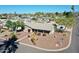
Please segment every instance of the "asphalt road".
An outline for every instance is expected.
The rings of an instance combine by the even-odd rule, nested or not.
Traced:
[[[79,53],[79,17],[76,17],[75,21],[76,19],[76,23],[73,29],[72,36],[72,40],[71,44],[69,48],[63,51],[59,52],[56,53]],[[48,53],[50,52],[44,51],[30,47],[22,45],[19,45],[19,49],[17,49],[16,53]],[[50,53],[55,53],[56,52],[52,52]]]

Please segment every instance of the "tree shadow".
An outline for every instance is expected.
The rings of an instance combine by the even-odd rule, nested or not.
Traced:
[[[7,40],[2,41],[2,44],[0,44],[0,52],[3,53],[15,53],[18,48],[18,44],[20,43],[15,41],[17,40],[16,36],[12,36],[12,38],[10,38]]]

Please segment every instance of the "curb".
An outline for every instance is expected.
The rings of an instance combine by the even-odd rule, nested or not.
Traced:
[[[52,52],[56,51],[54,52],[61,51],[62,51],[70,47],[72,38],[72,29],[71,31],[69,43],[65,48],[57,49],[47,49],[38,47],[33,45],[27,44],[20,42],[19,43],[23,45],[27,46],[38,49],[45,51],[54,51]],[[18,39],[18,41],[19,41],[19,40]]]

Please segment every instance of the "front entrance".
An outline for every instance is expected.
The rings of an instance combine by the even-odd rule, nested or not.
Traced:
[[[28,32],[31,32],[31,29],[28,29]]]

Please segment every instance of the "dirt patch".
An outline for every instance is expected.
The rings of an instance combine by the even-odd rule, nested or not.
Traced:
[[[46,34],[46,36],[40,35],[36,35],[36,36],[38,40],[35,41],[36,44],[34,45],[41,48],[52,49],[58,49],[66,47],[69,43],[70,37],[70,32],[65,32],[61,33],[55,32],[56,33],[49,35],[50,34]],[[25,34],[26,35],[22,37],[24,37],[20,42],[27,44],[29,44],[33,45],[33,43],[31,41],[31,37],[28,37],[29,34],[30,36],[30,34],[26,32]]]
[[[32,38],[31,33],[29,33],[26,31],[20,31],[22,32],[17,32],[16,35],[18,39],[19,41],[20,39],[20,42],[27,44],[33,45],[41,48],[50,49],[58,49],[66,47],[69,43],[70,37],[70,32],[62,32],[64,33],[58,32],[54,32],[53,34],[41,33],[39,34],[41,35],[37,35],[40,33],[35,33],[35,37],[38,39],[34,41],[35,45],[33,43],[31,39]],[[10,31],[7,31],[3,32],[1,35],[0,33],[0,38],[2,38],[6,39],[10,38],[11,34],[11,32]]]

